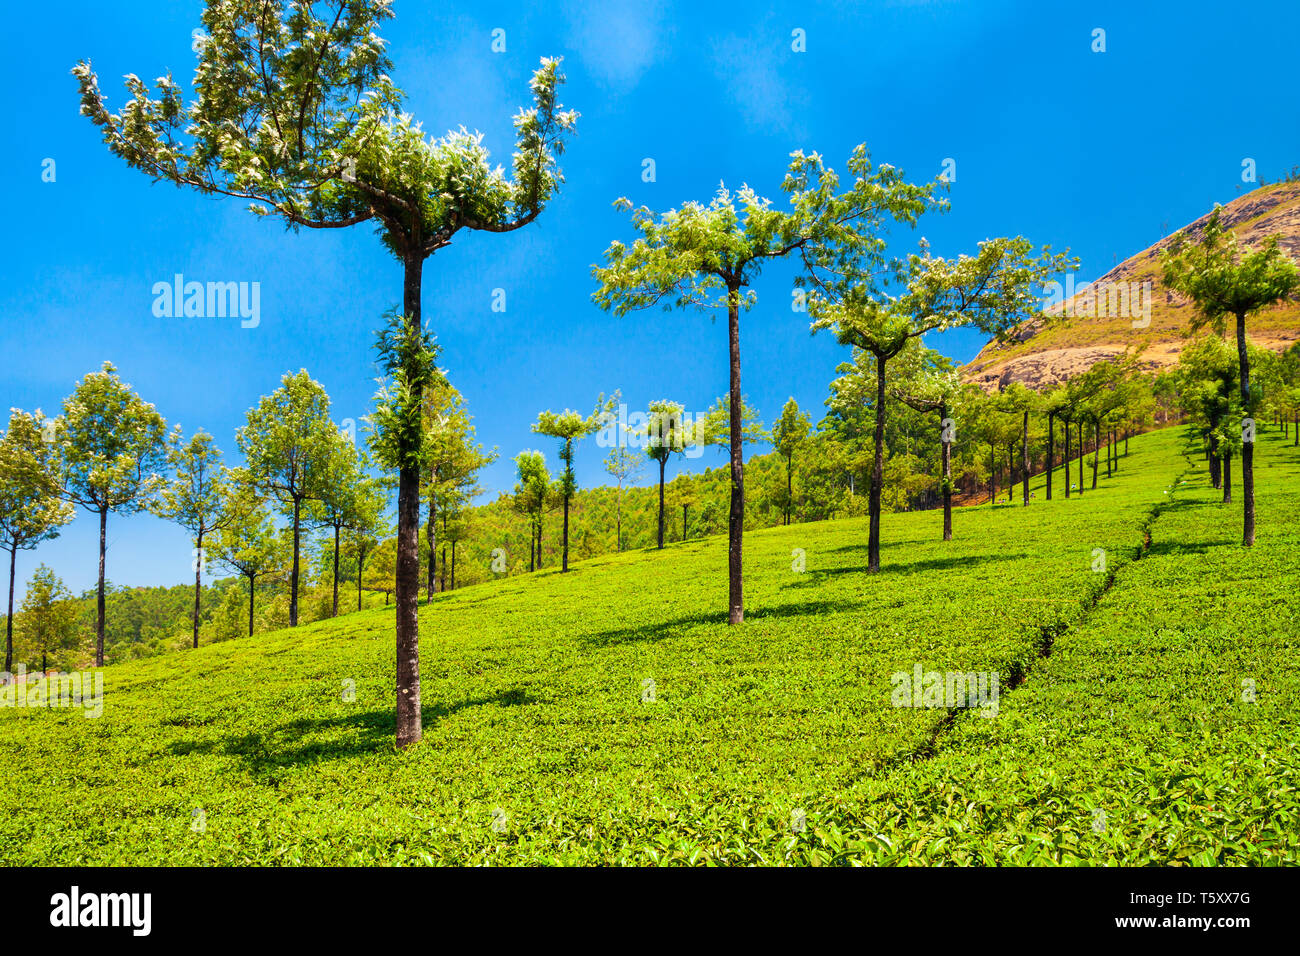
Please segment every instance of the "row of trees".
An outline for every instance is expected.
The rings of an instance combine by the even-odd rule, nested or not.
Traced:
[[[505,233],[525,227],[540,215],[563,181],[557,162],[578,115],[559,106],[559,61],[543,60],[530,83],[534,103],[517,114],[512,176],[491,164],[479,137],[462,129],[431,140],[402,106],[378,28],[391,14],[388,0],[359,0],[330,9],[312,3],[281,6],[207,3],[191,104],[168,75],[152,90],[133,74],[125,78],[130,102],[111,114],[88,61],[76,65],[83,112],[100,128],[111,151],[154,179],[248,202],[256,214],[278,216],[291,228],[341,228],[374,221],[386,247],[402,265],[402,305],[379,335],[379,352],[388,383],[380,394],[372,451],[377,465],[395,477],[398,492],[396,573],[397,743],[403,746],[421,739],[418,622],[420,502],[444,491],[422,485],[430,471],[425,398],[439,380],[433,341],[421,318],[424,261],[464,232]],[[633,211],[634,243],[613,242],[595,271],[597,304],[618,314],[659,305],[726,311],[729,376],[729,622],[743,621],[744,405],[741,388],[740,317],[757,300],[753,287],[766,263],[796,258],[814,329],[831,329],[841,342],[871,356],[875,371],[873,448],[868,496],[871,571],[878,571],[885,441],[891,397],[886,387],[890,364],[924,334],[965,325],[999,336],[1039,313],[1034,285],[1074,263],[1018,237],[988,240],[973,254],[946,261],[921,251],[904,259],[889,253],[889,227],[914,227],[924,213],[946,209],[942,182],[910,184],[894,166],[874,166],[864,146],[849,157],[847,188],[817,154],[794,153],[782,188],[789,206],[782,211],[748,187],[657,214],[643,207]],[[1264,282],[1253,295],[1218,297],[1213,264],[1171,261],[1170,275],[1212,315],[1237,314],[1243,403],[1249,391],[1244,316],[1284,283]],[[539,431],[561,440],[565,467],[562,490],[566,514],[574,492],[571,459],[590,420],[574,412],[539,419]],[[1249,450],[1243,453],[1249,539],[1254,535]],[[282,487],[278,500],[292,499],[296,528],[301,496]]]

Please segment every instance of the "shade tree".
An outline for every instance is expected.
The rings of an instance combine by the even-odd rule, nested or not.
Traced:
[[[196,649],[199,644],[200,606],[202,586],[202,575],[205,565],[205,539],[235,519],[236,515],[225,509],[229,476],[222,462],[222,456],[212,436],[200,430],[187,442],[176,445],[169,451],[169,462],[174,475],[161,490],[157,510],[160,516],[175,522],[190,533],[193,543],[194,597],[192,617],[192,644]]]
[[[976,254],[947,259],[932,257],[923,241],[921,253],[911,255],[906,262],[885,263],[879,243],[873,237],[848,234],[833,254],[820,258],[805,256],[806,270],[801,280],[809,286],[808,304],[814,330],[831,329],[840,342],[871,354],[876,366],[874,453],[869,504],[868,572],[880,571],[880,520],[887,402],[886,381],[888,362],[913,339],[959,327],[971,327],[1000,338],[1030,319],[1042,316],[1039,290],[1048,277],[1073,266],[1072,260],[1045,247],[1039,251],[1023,236],[982,241]]]
[[[1195,237],[1184,230],[1159,254],[1165,286],[1189,298],[1196,309],[1191,324],[1193,332],[1205,327],[1223,335],[1230,320],[1235,327],[1239,398],[1242,414],[1242,448],[1243,546],[1255,544],[1255,502],[1253,460],[1254,438],[1253,422],[1246,422],[1255,412],[1257,396],[1252,393],[1251,367],[1246,324],[1252,315],[1293,295],[1300,283],[1296,265],[1280,247],[1278,234],[1270,236],[1254,249],[1241,249],[1236,236],[1222,222],[1221,207],[1216,206]]]
[[[386,248],[402,265],[402,304],[398,315],[414,347],[380,354],[396,384],[388,396],[412,425],[393,436],[398,486],[396,577],[397,615],[397,744],[404,747],[421,739],[417,603],[420,584],[418,542],[422,438],[419,418],[428,356],[420,354],[424,261],[464,232],[507,233],[534,222],[563,181],[557,162],[578,115],[561,107],[556,94],[563,81],[558,59],[543,59],[531,79],[532,105],[514,115],[516,145],[509,175],[492,163],[480,135],[462,128],[432,139],[403,107],[403,94],[388,76],[391,66],[379,28],[392,15],[389,0],[277,5],[208,1],[204,14],[191,104],[169,73],[151,89],[132,73],[125,80],[131,98],[118,113],[111,113],[88,60],[76,64],[82,113],[100,128],[110,151],[149,176],[200,192],[244,200],[255,214],[280,218],[291,230],[341,228],[373,221]]]
[[[284,572],[286,563],[274,521],[265,501],[251,483],[237,475],[223,487],[222,510],[230,519],[218,529],[210,551],[215,561],[238,574],[248,583],[248,636],[254,634],[256,587],[258,579]]]
[[[752,286],[766,264],[794,254],[810,254],[820,261],[833,261],[846,237],[860,236],[859,247],[880,243],[886,221],[914,222],[917,215],[934,202],[935,187],[908,184],[893,166],[874,166],[864,145],[856,148],[848,160],[852,186],[841,193],[839,177],[816,153],[794,152],[782,187],[789,209],[779,209],[746,184],[734,194],[723,185],[708,204],[692,201],[658,215],[623,198],[615,205],[631,212],[636,239],[629,245],[617,240],[606,249],[604,263],[592,269],[599,286],[593,296],[598,305],[619,315],[646,308],[693,308],[726,313],[731,418],[728,431],[731,484],[728,530],[728,620],[732,625],[743,622],[744,434],[740,344],[740,316],[757,302]]]
[[[941,461],[940,466],[940,488],[943,504],[943,541],[952,540],[952,449],[957,433],[957,418],[963,392],[960,377],[949,361],[932,350],[921,347],[920,339],[913,339],[913,345],[905,348],[898,358],[895,380],[889,392],[897,400],[916,411],[937,415],[940,426]]]
[[[644,447],[647,457],[658,465],[658,515],[656,545],[658,549],[663,549],[665,538],[665,474],[667,462],[673,454],[684,454],[690,449],[702,444],[705,438],[704,431],[708,426],[707,418],[693,421],[687,419],[683,404],[668,400],[656,400],[649,403],[646,415],[647,423],[645,427]]]
[[[781,416],[772,428],[772,443],[775,450],[785,459],[786,471],[786,482],[785,497],[783,501],[784,524],[789,526],[794,503],[793,477],[794,473],[794,457],[806,443],[811,430],[811,420],[807,414],[801,411],[796,400],[791,395],[783,407]]]
[[[540,413],[537,421],[532,427],[533,432],[558,439],[560,443],[559,456],[565,466],[559,482],[563,511],[562,551],[562,571],[568,572],[570,503],[577,488],[573,467],[576,443],[599,429],[617,406],[618,396],[611,396],[608,400],[602,394],[597,401],[595,409],[590,415],[585,416],[578,412],[568,409],[558,413],[547,410]]]
[[[615,509],[616,535],[616,551],[620,553],[623,549],[622,518],[622,509],[624,484],[631,481],[640,473],[645,461],[641,456],[632,452],[623,444],[619,443],[613,448],[603,461],[603,467],[615,481],[616,488]]]
[[[548,498],[551,492],[551,477],[543,454],[535,450],[523,450],[515,458],[518,481],[516,485],[513,499],[516,509],[528,517],[530,530],[530,572],[541,567],[542,521]]]
[[[437,589],[437,528],[439,508],[459,508],[467,504],[478,493],[477,478],[480,471],[498,458],[496,451],[485,452],[475,440],[476,431],[463,396],[444,378],[427,392],[424,405],[424,431],[425,439],[423,493],[427,506],[426,540],[429,554],[426,593],[431,596]]]
[[[0,548],[9,551],[9,572],[4,671],[10,674],[13,663],[13,638],[16,559],[18,551],[33,549],[43,542],[55,538],[74,515],[74,507],[59,498],[60,467],[57,458],[57,444],[45,440],[47,427],[55,424],[38,411],[30,414],[13,408],[6,430],[0,438]]]
[[[248,411],[245,425],[236,432],[237,445],[244,456],[247,479],[270,500],[290,523],[292,554],[290,570],[289,627],[297,626],[299,614],[299,589],[304,508],[308,502],[321,502],[331,493],[331,481],[337,470],[337,457],[348,453],[349,444],[330,419],[330,401],[322,385],[311,378],[306,369],[283,375],[281,386]]]
[[[53,430],[60,470],[60,492],[63,499],[96,515],[99,523],[99,558],[97,582],[95,666],[104,666],[105,572],[108,515],[113,513],[123,516],[154,508],[165,482],[169,453],[178,436],[168,433],[164,418],[117,376],[115,366],[106,361],[100,371],[87,374],[65,400]]]
[[[41,563],[28,584],[19,614],[20,656],[24,662],[34,664],[38,661],[42,672],[47,671],[52,662],[56,668],[71,670],[80,666],[82,654],[78,623],[80,604],[52,569]]]

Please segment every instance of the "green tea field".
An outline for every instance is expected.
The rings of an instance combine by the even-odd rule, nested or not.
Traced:
[[[797,524],[746,535],[746,623],[726,625],[726,536],[613,555],[440,594],[420,609],[424,742],[398,751],[394,745],[394,621],[391,607],[106,668],[102,718],[88,720],[78,709],[8,708],[0,712],[0,861],[9,864],[867,864],[973,863],[1294,864],[1300,843],[1297,731],[1300,718],[1300,453],[1274,429],[1258,436],[1259,542],[1241,548],[1239,506],[1222,505],[1183,427],[1134,437],[1115,474],[1081,496],[1045,501],[1039,477],[1031,504],[957,509],[953,542],[940,541],[940,511],[884,515],[881,574],[865,574],[867,522],[857,519]],[[894,676],[919,670],[995,675],[994,706],[898,706]]]

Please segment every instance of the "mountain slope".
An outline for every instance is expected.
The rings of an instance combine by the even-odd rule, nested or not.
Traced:
[[[1172,237],[1166,238],[1108,271],[1089,289],[1048,310],[1052,317],[1046,324],[1032,324],[1021,330],[1016,341],[1003,346],[990,342],[963,371],[964,378],[993,389],[1017,380],[1032,387],[1050,385],[1082,372],[1096,362],[1118,356],[1133,348],[1140,349],[1143,363],[1153,369],[1176,363],[1193,310],[1188,302],[1166,290],[1160,280],[1159,251],[1168,246]],[[1300,260],[1300,182],[1265,185],[1225,205],[1222,218],[1243,243],[1252,245],[1277,232],[1282,247],[1292,258]],[[1300,302],[1290,301],[1251,317],[1250,334],[1259,345],[1281,351],[1300,339]],[[1144,317],[1116,308],[1106,287],[1150,282],[1150,324],[1142,327]],[[1185,227],[1196,233],[1209,214]]]

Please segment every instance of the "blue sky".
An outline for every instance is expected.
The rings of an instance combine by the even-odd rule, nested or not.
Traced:
[[[482,481],[492,495],[513,485],[513,454],[540,447],[556,467],[554,443],[528,432],[541,408],[591,408],[598,393],[620,388],[632,409],[664,397],[701,411],[726,390],[726,325],[694,311],[614,318],[592,306],[590,268],[613,238],[629,238],[626,216],[610,208],[619,195],[661,210],[745,182],[775,199],[791,150],[819,151],[837,168],[858,142],[919,181],[955,161],[951,211],[898,240],[930,239],[936,254],[955,255],[994,235],[1019,234],[1078,254],[1087,280],[1242,190],[1242,160],[1255,159],[1260,177],[1274,179],[1300,161],[1293,46],[1300,10],[1292,0],[1253,3],[902,0],[856,4],[672,3],[420,3],[398,0],[386,29],[396,80],[429,133],[465,124],[508,166],[511,122],[540,56],[564,56],[563,101],[583,114],[563,164],[568,183],[535,225],[508,236],[467,234],[425,264],[424,309],[443,347],[442,362],[466,397],[483,443],[502,452]],[[72,2],[57,10],[24,4],[10,13],[13,41],[0,67],[6,99],[0,165],[10,189],[10,220],[0,241],[1,402],[53,414],[76,380],[108,359],[170,422],[211,431],[231,461],[245,412],[288,371],[306,367],[331,395],[336,419],[362,418],[375,391],[374,334],[383,312],[400,302],[401,272],[369,227],[294,235],[230,202],[151,183],[110,155],[79,109],[71,65],[89,57],[114,109],[124,101],[121,74],[191,76],[200,2]],[[817,418],[842,349],[789,308],[792,267],[774,265],[757,281],[758,306],[742,319],[743,388],[769,422],[791,394]],[[109,578],[126,585],[183,583],[192,560],[184,531],[147,516],[109,518]],[[261,325],[245,330],[237,319],[154,318],[152,286],[179,273],[192,280],[260,282]],[[94,586],[96,522],[84,513],[57,540],[19,556],[20,582],[43,560],[76,591]],[[589,441],[577,453],[579,483],[600,484],[602,450]],[[964,362],[983,344],[970,334],[930,342]],[[505,30],[506,53],[491,52],[492,30]],[[491,310],[493,289],[506,290],[506,312]],[[656,182],[641,180],[646,158],[655,161]],[[795,29],[805,31],[806,52],[791,49]],[[1091,50],[1097,28],[1105,30],[1105,53]],[[41,181],[45,160],[54,159],[55,182]],[[722,464],[712,451],[690,468]]]

